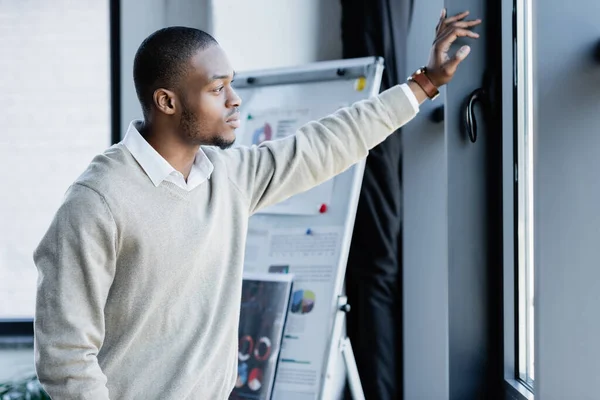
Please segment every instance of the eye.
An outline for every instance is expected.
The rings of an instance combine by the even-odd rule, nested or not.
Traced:
[[[224,86],[219,86],[219,87],[214,89],[213,92],[220,93],[224,88]]]

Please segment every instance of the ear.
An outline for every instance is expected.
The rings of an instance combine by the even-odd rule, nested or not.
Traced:
[[[168,115],[172,115],[175,114],[176,110],[177,101],[175,93],[166,89],[160,88],[155,90],[153,94],[153,101],[158,110]]]

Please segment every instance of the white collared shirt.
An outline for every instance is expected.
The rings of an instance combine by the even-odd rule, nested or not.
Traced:
[[[400,85],[400,86],[408,98],[411,105],[415,113],[419,113],[420,106],[418,101],[415,95],[408,85],[408,84],[404,83]]]
[[[183,175],[169,164],[144,138],[139,132],[137,128],[142,121],[134,120],[130,124],[125,137],[122,142],[140,165],[157,188],[164,181],[168,181],[175,184],[185,190],[190,191],[210,178],[214,168],[212,163],[200,147],[194,160],[190,173],[186,182]]]

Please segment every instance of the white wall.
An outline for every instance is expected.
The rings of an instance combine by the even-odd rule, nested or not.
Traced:
[[[236,70],[245,70],[297,65],[317,61],[341,58],[341,7],[339,0],[258,0],[250,2],[245,0],[213,0],[213,34],[227,52]]]
[[[36,285],[38,274],[31,255],[46,231],[69,186],[87,166],[92,158],[110,145],[110,90],[108,25],[110,1],[86,0],[74,2],[70,0],[28,0],[24,1],[0,1],[0,47],[6,56],[0,57],[0,87],[4,95],[0,100],[0,162],[3,167],[0,171],[0,179],[11,191],[2,191],[0,202],[0,318],[32,318],[35,310]],[[0,382],[32,374],[34,370],[33,349],[22,344],[16,350],[2,340],[0,344]],[[20,174],[5,166],[20,166]],[[24,176],[37,178],[33,186]],[[24,165],[23,160],[35,160]]]

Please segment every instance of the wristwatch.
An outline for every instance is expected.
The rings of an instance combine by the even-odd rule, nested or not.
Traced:
[[[438,89],[431,81],[427,75],[427,71],[426,67],[422,67],[413,73],[408,79],[409,81],[413,81],[418,84],[421,88],[426,94],[429,99],[433,100],[438,97],[440,93]]]

